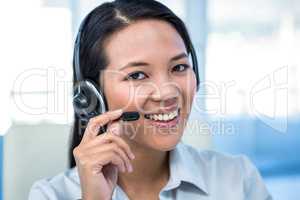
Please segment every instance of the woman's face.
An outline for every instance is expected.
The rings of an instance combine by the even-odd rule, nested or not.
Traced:
[[[186,48],[182,39],[176,30],[171,25],[164,21],[147,19],[139,21],[112,35],[106,42],[105,47],[105,51],[109,61],[107,68],[101,74],[100,81],[103,87],[110,111],[121,108],[125,111],[137,111],[141,114],[139,120],[128,122],[122,122],[122,128],[125,133],[122,137],[131,145],[140,145],[153,149],[166,151],[174,148],[180,140],[191,109],[193,98],[196,91],[196,78],[190,62],[187,56]],[[154,120],[145,118],[145,113],[170,113],[180,109],[178,120],[175,127],[167,128],[158,126],[153,124]],[[167,107],[173,107],[166,111]]]

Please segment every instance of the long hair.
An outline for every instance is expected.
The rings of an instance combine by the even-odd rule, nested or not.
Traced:
[[[104,3],[92,10],[87,16],[82,28],[79,53],[80,59],[80,67],[83,78],[87,78],[94,81],[95,83],[99,84],[99,78],[101,70],[104,70],[107,66],[109,61],[105,55],[104,46],[106,40],[113,34],[123,29],[136,21],[146,19],[156,19],[164,21],[170,24],[175,28],[182,38],[188,53],[189,54],[195,50],[192,44],[186,27],[182,20],[178,17],[166,6],[154,0],[114,0],[116,1]],[[69,151],[69,164],[70,168],[76,166],[75,160],[73,154],[73,149],[78,146],[82,138],[82,134],[78,134],[82,129],[82,124],[74,112],[74,121],[72,129]],[[73,88],[76,83],[74,64],[74,57],[73,60]],[[199,85],[198,78],[197,80],[197,86]]]

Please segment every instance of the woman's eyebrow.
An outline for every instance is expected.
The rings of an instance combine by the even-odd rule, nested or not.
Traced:
[[[125,65],[121,68],[119,69],[122,70],[129,67],[134,67],[145,66],[149,66],[150,64],[145,62],[139,61],[132,61],[134,62],[130,62]],[[169,64],[170,63],[183,58],[187,58],[188,57],[186,53],[184,52],[182,53],[181,53],[173,57],[169,60]]]

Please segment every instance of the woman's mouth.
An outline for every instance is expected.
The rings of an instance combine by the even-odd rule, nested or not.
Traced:
[[[180,116],[180,108],[177,108],[177,109],[173,111],[168,113],[154,114],[145,114],[144,116],[146,120],[150,122],[150,124],[151,124],[160,128],[170,128],[175,126],[178,124]]]

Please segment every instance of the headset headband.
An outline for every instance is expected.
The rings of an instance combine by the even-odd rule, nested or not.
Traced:
[[[83,79],[80,67],[80,51],[81,35],[82,31],[84,26],[85,26],[85,22],[86,22],[89,15],[87,15],[81,23],[79,27],[78,33],[75,41],[74,54],[74,62],[75,72],[75,76],[77,81],[82,81]]]

